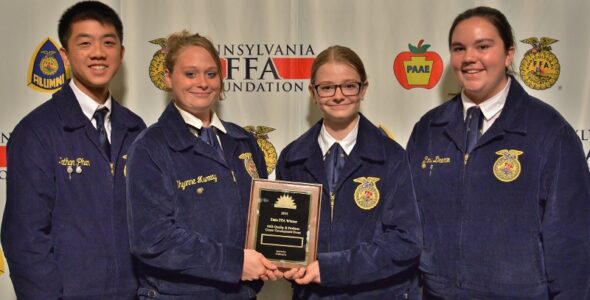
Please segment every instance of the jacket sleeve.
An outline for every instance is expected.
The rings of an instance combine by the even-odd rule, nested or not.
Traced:
[[[370,242],[364,242],[346,250],[334,252],[318,253],[318,259],[320,267],[322,286],[333,286],[354,285],[368,283],[389,277],[417,267],[422,245],[422,231],[407,158],[404,154],[396,165],[388,166],[389,173],[387,178],[391,181],[381,185],[391,190],[387,193],[388,197],[384,199],[384,205],[380,220],[380,226],[377,230],[381,232]]]
[[[542,237],[544,252],[544,257],[550,293],[553,299],[590,299],[590,173],[584,157],[582,146],[573,129],[565,125],[545,155],[545,167],[542,173],[541,192],[541,201],[545,203],[545,211],[542,221]]]
[[[58,266],[53,255],[54,243],[51,233],[53,229],[51,218],[55,199],[56,191],[53,167],[57,163],[56,158],[51,156],[51,146],[43,143],[40,134],[31,128],[23,120],[12,133],[8,145],[8,154],[7,192],[6,203],[2,225],[2,244],[10,270],[10,274],[16,294],[19,299],[61,299],[63,289]]]
[[[232,283],[236,283],[240,281],[243,265],[243,249],[223,244],[190,229],[175,218],[175,204],[176,190],[171,178],[174,169],[166,146],[159,144],[147,146],[139,143],[141,139],[141,135],[132,146],[129,152],[127,187],[128,214],[131,252],[143,263],[169,272]]]

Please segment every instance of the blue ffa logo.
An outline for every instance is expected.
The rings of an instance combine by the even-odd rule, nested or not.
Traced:
[[[33,54],[30,61],[28,75],[28,86],[33,89],[41,92],[52,93],[60,89],[63,84],[70,78],[69,69],[66,69],[65,65],[59,53],[58,46],[50,37],[41,42]]]

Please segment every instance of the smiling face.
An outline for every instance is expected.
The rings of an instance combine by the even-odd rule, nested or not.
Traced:
[[[71,33],[67,42],[67,49],[61,48],[60,53],[66,65],[70,67],[73,79],[77,87],[96,101],[103,104],[108,95],[108,87],[110,82],[115,75],[121,64],[123,56],[124,49],[113,25],[103,24],[95,20],[89,19],[75,22],[71,24]]]
[[[360,107],[360,103],[364,96],[368,85],[368,81],[362,82],[359,74],[352,66],[346,63],[335,61],[331,61],[322,65],[316,72],[314,84],[310,84],[309,89],[314,99],[314,101],[319,107],[323,114],[326,125],[335,124],[343,125],[352,123],[356,118]],[[337,87],[333,96],[327,97],[320,97],[316,88],[319,85],[340,85],[340,88]],[[347,96],[343,94],[342,89],[349,89],[346,84],[353,84],[361,82],[359,95]]]
[[[182,48],[179,53],[174,64],[173,70],[165,70],[165,78],[167,85],[172,91],[176,105],[200,119],[207,125],[210,121],[210,115],[212,106],[219,98],[221,87],[221,79],[215,62],[210,53],[203,47],[190,45]]]
[[[456,77],[463,87],[465,94],[476,103],[480,103],[499,93],[505,86],[507,82],[506,70],[511,63],[514,55],[514,48],[505,49],[505,45],[500,36],[497,29],[486,19],[479,17],[472,17],[459,22],[453,32],[451,38],[450,50],[451,54],[451,64]]]

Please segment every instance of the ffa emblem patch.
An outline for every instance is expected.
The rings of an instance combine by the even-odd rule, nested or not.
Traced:
[[[555,84],[560,74],[560,64],[555,54],[551,52],[551,45],[559,40],[546,37],[542,37],[540,40],[536,37],[532,37],[521,41],[521,42],[529,44],[534,47],[526,52],[520,66],[520,74],[525,84],[529,87],[536,90],[544,90],[549,88]]]
[[[511,182],[517,179],[521,172],[521,165],[518,159],[519,156],[523,154],[523,152],[518,150],[512,150],[504,149],[496,152],[496,154],[500,156],[495,162],[493,166],[493,172],[496,178],[501,181],[506,183]]]
[[[148,42],[158,45],[162,48],[154,53],[149,66],[149,73],[150,79],[155,86],[159,89],[164,91],[168,91],[164,76],[164,68],[165,54],[164,50],[165,50],[166,38],[159,38]]]
[[[244,126],[244,129],[253,134],[254,134],[257,140],[257,143],[263,152],[267,168],[267,173],[270,174],[274,171],[277,163],[277,153],[274,145],[270,142],[268,137],[268,133],[274,131],[275,129],[270,127],[264,126],[249,126]]]
[[[33,89],[41,92],[52,93],[60,89],[69,77],[69,70],[66,69],[64,62],[59,54],[58,45],[50,38],[48,38],[40,43],[32,56],[29,64],[28,79],[28,86]]]
[[[375,207],[378,203],[380,198],[380,194],[377,188],[376,184],[380,179],[376,177],[360,177],[353,180],[355,182],[359,183],[354,193],[354,200],[358,207],[364,210],[369,210]]]
[[[248,152],[249,153],[243,153],[239,155],[239,159],[243,160],[245,169],[252,178],[259,178],[259,176],[254,160],[253,162],[252,154]]]

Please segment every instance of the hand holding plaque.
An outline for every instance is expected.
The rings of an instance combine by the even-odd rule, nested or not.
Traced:
[[[246,241],[246,248],[258,251],[281,268],[291,268],[305,266],[316,260],[317,238],[319,223],[320,202],[322,189],[320,184],[301,183],[282,181],[272,181],[260,179],[254,179],[251,191],[249,214]]]

